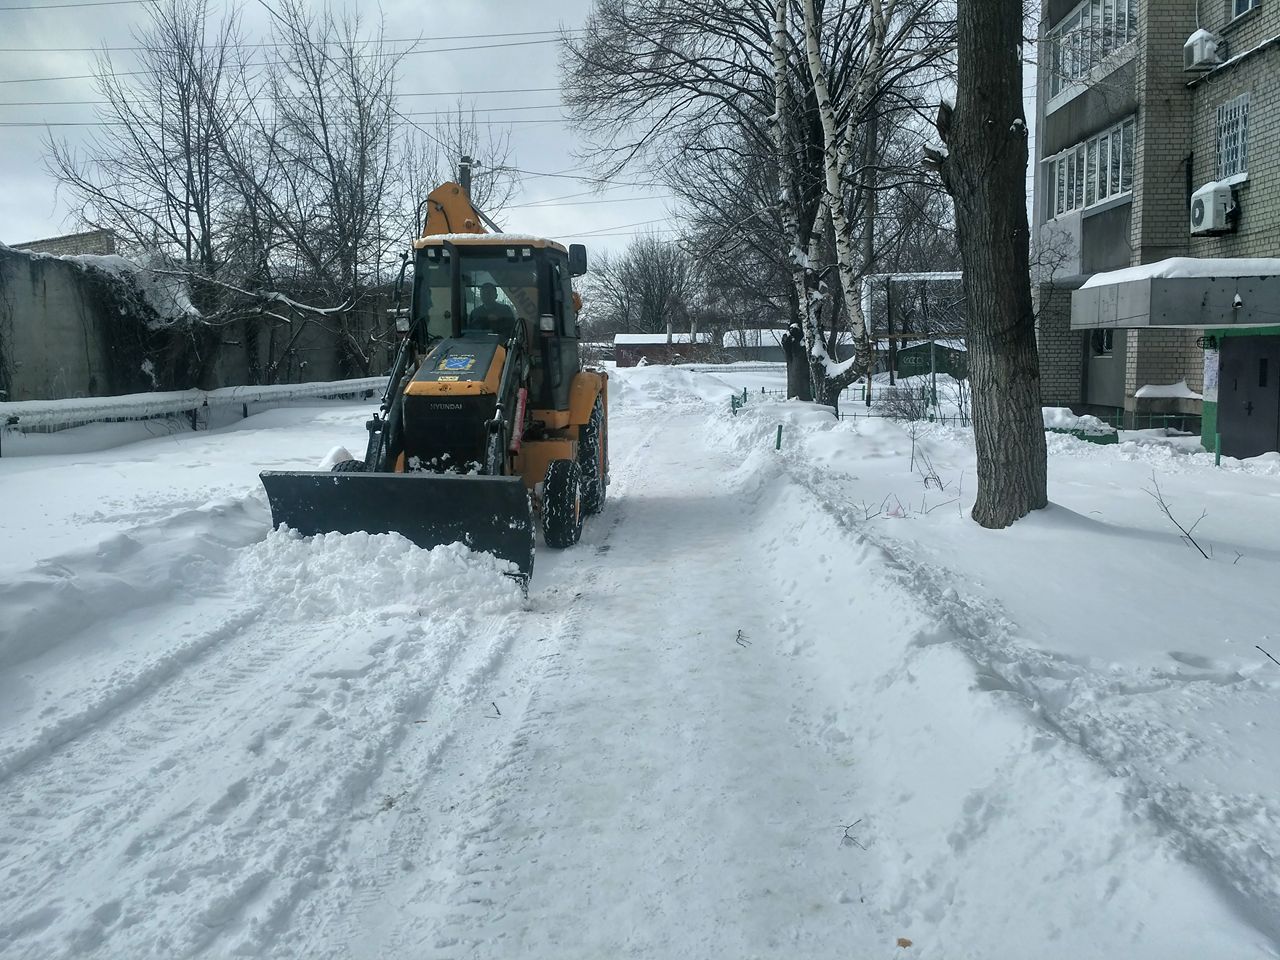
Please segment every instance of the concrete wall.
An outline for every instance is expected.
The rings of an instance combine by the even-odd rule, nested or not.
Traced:
[[[65,260],[0,246],[0,388],[11,400],[56,399],[195,387],[207,389],[253,383],[290,383],[333,380],[367,375],[359,365],[341,363],[340,337],[331,323],[319,323],[296,311],[290,324],[256,314],[224,325],[192,324],[184,317],[174,326],[165,325],[174,318],[160,317],[135,285],[83,261]],[[380,375],[390,366],[387,346],[370,343],[370,334],[386,332],[389,293],[373,292],[350,321],[355,342],[373,358],[368,375]],[[291,312],[281,307],[275,311],[285,317]]]
[[[101,307],[83,281],[83,273],[72,263],[0,250],[0,389],[6,389],[8,401],[93,396],[127,391],[113,376],[99,315]]]

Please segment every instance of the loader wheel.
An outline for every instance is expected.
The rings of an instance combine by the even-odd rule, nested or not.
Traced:
[[[568,458],[550,461],[544,480],[541,517],[544,537],[547,546],[553,548],[566,548],[577,542],[582,530],[584,513],[581,491],[581,471],[578,463]]]
[[[586,514],[596,514],[603,508],[606,495],[603,448],[604,444],[604,410],[601,398],[597,397],[588,422],[582,427],[579,446],[579,461],[582,477],[582,495],[583,509]]]
[[[365,462],[357,459],[350,459],[333,464],[331,468],[331,472],[364,472],[366,468]]]

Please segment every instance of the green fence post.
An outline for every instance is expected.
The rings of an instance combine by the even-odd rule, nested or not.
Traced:
[[[779,424],[777,427],[777,431],[775,445],[775,450],[780,450],[782,437],[783,425]]]
[[[1221,434],[1215,431],[1215,466],[1220,466],[1221,454]]]

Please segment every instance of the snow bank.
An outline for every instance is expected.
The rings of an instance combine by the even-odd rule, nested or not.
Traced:
[[[1046,429],[1055,430],[1081,431],[1091,435],[1107,435],[1116,433],[1116,429],[1099,418],[1091,415],[1076,415],[1067,407],[1047,407],[1042,409],[1043,421]]]

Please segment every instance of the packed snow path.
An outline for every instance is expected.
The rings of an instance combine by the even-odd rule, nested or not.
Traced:
[[[119,472],[148,507],[88,512],[85,501],[49,507],[84,517],[80,547],[60,528],[54,546],[31,541],[42,563],[4,583],[0,640],[0,955],[18,957],[886,957],[909,954],[924,957],[1275,957],[1275,913],[1175,851],[1159,818],[1137,809],[1112,774],[1051,722],[1035,723],[998,671],[970,655],[982,622],[967,636],[929,610],[915,573],[845,523],[841,506],[746,428],[729,433],[694,381],[670,371],[639,371],[614,381],[611,500],[573,551],[540,551],[528,602],[488,563],[455,548],[419,552],[396,538],[268,536],[256,465],[314,462],[333,441],[357,442],[364,407],[295,416],[290,429],[228,431],[138,453],[129,470],[89,457],[78,468],[91,482]],[[4,479],[67,484],[56,458]],[[174,484],[178,462],[203,463],[207,478]]]

